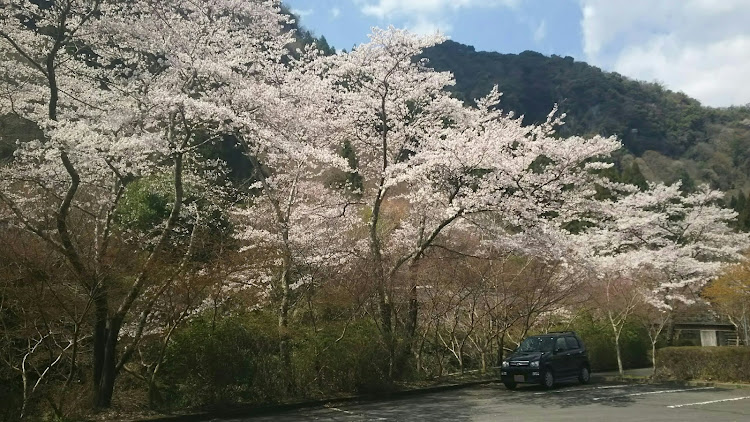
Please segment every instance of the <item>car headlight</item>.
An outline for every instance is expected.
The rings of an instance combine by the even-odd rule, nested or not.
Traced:
[[[533,368],[537,368],[539,367],[539,363],[541,362],[537,361],[533,361],[531,362],[530,363],[530,367]]]
[[[507,361],[503,361],[502,363],[502,367],[505,368],[509,367],[509,362]]]

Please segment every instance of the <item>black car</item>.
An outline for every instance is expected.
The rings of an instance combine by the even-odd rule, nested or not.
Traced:
[[[511,355],[502,362],[501,380],[508,389],[514,389],[520,383],[535,383],[550,388],[557,382],[577,380],[584,384],[589,382],[590,376],[590,366],[587,351],[580,337],[573,331],[566,332],[555,332],[542,335],[532,336],[525,338]]]

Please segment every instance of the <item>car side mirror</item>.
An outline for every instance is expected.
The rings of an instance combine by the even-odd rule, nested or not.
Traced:
[[[554,354],[555,354],[559,353],[563,351],[562,348],[555,348],[554,350]]]

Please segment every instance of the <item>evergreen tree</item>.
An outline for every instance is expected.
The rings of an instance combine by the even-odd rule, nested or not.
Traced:
[[[629,167],[624,170],[621,178],[621,182],[631,184],[637,186],[642,190],[646,190],[648,188],[648,184],[646,179],[643,175],[637,163],[633,161],[633,164]]]
[[[681,191],[685,194],[687,194],[695,192],[697,186],[695,181],[684,168],[680,173],[679,179],[682,183],[681,187]]]

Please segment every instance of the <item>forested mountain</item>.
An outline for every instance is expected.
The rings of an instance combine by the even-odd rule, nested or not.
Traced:
[[[750,111],[749,107],[712,108],[702,106],[699,101],[681,93],[671,91],[656,83],[637,81],[616,73],[607,72],[571,57],[547,56],[531,51],[514,54],[476,51],[473,47],[448,40],[426,51],[423,55],[436,70],[453,72],[457,83],[452,89],[455,96],[467,102],[482,97],[496,84],[503,93],[502,108],[524,116],[525,123],[543,122],[555,103],[561,112],[567,114],[566,123],[560,130],[561,135],[616,135],[627,149],[618,158],[618,169],[627,178],[638,178],[641,171],[648,180],[670,182],[681,180],[688,190],[699,183],[709,183],[714,187],[727,191],[735,198],[750,188]],[[732,204],[745,204],[744,197]],[[737,211],[750,214],[744,208]]]

